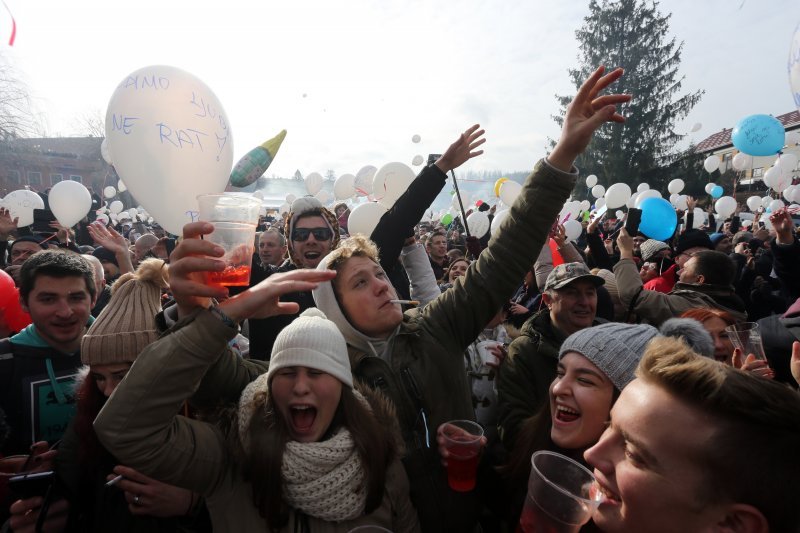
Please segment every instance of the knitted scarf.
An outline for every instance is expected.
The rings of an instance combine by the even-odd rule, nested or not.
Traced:
[[[330,522],[338,522],[354,519],[364,513],[367,491],[364,473],[359,456],[350,433],[347,429],[340,428],[334,436],[322,442],[304,443],[293,441],[287,442],[283,457],[282,470],[285,497],[290,506],[314,517]]]

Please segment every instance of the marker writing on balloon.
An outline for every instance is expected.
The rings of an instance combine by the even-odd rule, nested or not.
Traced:
[[[138,117],[132,117],[121,115],[112,114],[112,131],[122,131],[125,135],[130,134],[133,127],[135,125],[133,121],[138,120]]]

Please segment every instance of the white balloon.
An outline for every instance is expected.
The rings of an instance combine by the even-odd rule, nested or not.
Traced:
[[[602,185],[595,185],[591,190],[591,194],[595,199],[603,197],[606,191],[604,186]]]
[[[285,200],[288,205],[291,206],[292,203],[297,199],[296,195],[290,193],[286,195]]]
[[[332,194],[328,191],[323,189],[318,192],[315,196],[324,206],[330,204],[334,198]]]
[[[793,147],[798,144],[800,144],[800,132],[795,131],[785,133],[785,142],[787,147]]]
[[[377,168],[371,165],[366,165],[359,170],[356,174],[355,187],[358,194],[362,196],[367,196],[373,193],[373,180],[374,176],[377,171]]]
[[[792,178],[791,174],[778,174],[772,181],[772,189],[779,193],[781,193],[792,184]]]
[[[44,200],[36,193],[26,189],[12,191],[4,198],[0,204],[8,210],[12,219],[18,218],[17,227],[23,227],[30,226],[34,221],[33,209],[44,209]]]
[[[791,153],[785,153],[780,156],[779,160],[779,164],[781,168],[783,173],[791,173],[797,166],[798,162],[798,158],[795,154]]]
[[[698,122],[693,125],[690,131],[693,133],[698,131],[702,128],[702,124]]]
[[[117,190],[119,192],[123,192],[127,191],[127,187],[124,182],[120,179],[119,181],[118,179]]]
[[[387,209],[392,207],[398,198],[403,194],[414,179],[415,175],[412,169],[403,163],[397,162],[392,162],[384,165],[375,173],[373,180],[372,191],[377,200],[383,204]]]
[[[736,208],[736,201],[733,197],[729,196],[724,196],[716,200],[715,205],[715,210],[718,215],[723,218],[726,218],[733,214]]]
[[[104,188],[103,193],[104,197],[108,199],[112,198],[117,195],[115,194],[117,193],[116,189],[112,186],[108,186]]]
[[[579,215],[581,208],[579,201],[567,201],[564,205],[559,215],[559,219],[563,220],[564,218],[573,219]]]
[[[732,161],[732,165],[735,170],[743,171],[751,166],[753,161],[753,157],[747,154],[740,152],[733,157]]]
[[[136,208],[132,208],[127,211],[128,215],[131,219],[133,221],[138,214],[138,210]]]
[[[771,196],[763,196],[761,200],[761,207],[765,209],[769,206],[773,199]]]
[[[764,184],[768,187],[773,188],[776,181],[780,176],[781,172],[781,168],[778,166],[772,166],[764,172],[763,180]]]
[[[767,208],[767,211],[773,213],[780,209],[784,207],[785,205],[783,201],[779,199],[774,199],[776,200],[772,200]]]
[[[509,180],[500,185],[500,198],[504,204],[511,206],[514,202],[520,193],[522,189],[522,185],[512,180]]]
[[[598,180],[597,176],[593,174],[588,176],[587,177],[585,181],[588,188],[592,188],[593,187],[597,184]]]
[[[641,204],[645,199],[650,198],[662,198],[661,194],[658,190],[650,189],[639,194],[634,205],[637,208],[639,208]]]
[[[794,192],[797,188],[794,186],[787,186],[782,192],[783,197],[786,201],[791,202],[794,196]]]
[[[423,165],[424,159],[422,155],[415,155],[413,159],[412,160],[412,165],[415,166]]]
[[[278,211],[280,215],[288,214],[290,210],[290,205],[287,201],[287,203],[284,203],[279,206]]]
[[[485,212],[475,211],[467,217],[467,225],[469,228],[471,235],[480,238],[486,235],[490,229],[491,222]]]
[[[576,220],[567,220],[564,224],[565,233],[567,242],[572,242],[578,239],[582,232],[582,227],[581,223]]]
[[[720,163],[719,156],[712,155],[707,157],[704,161],[704,168],[707,172],[711,173],[715,171],[719,168]]]
[[[753,222],[752,220],[742,220],[741,223],[742,227],[746,228],[751,226]]]
[[[357,206],[352,210],[348,219],[348,230],[351,235],[359,233],[369,237],[381,218],[387,211],[385,207],[379,203],[375,202],[369,202]]]
[[[161,65],[142,68],[125,77],[111,96],[105,121],[106,135],[116,171],[128,187],[131,193],[168,232],[180,235],[185,224],[193,221],[198,207],[196,197],[201,194],[223,192],[229,180],[233,156],[233,142],[228,120],[222,105],[208,86],[191,74],[177,68]]]
[[[705,187],[705,192],[710,195],[712,191],[716,186],[717,185],[713,182],[709,182]]]
[[[688,207],[688,200],[686,195],[677,195],[677,199],[676,200],[673,204],[676,208],[682,211],[684,211],[689,208]]]
[[[637,187],[637,192],[639,192],[640,193],[650,189],[650,188],[649,184],[645,183],[640,183]]]
[[[100,150],[102,159],[108,164],[110,165],[114,164],[112,162],[111,154],[110,150],[108,146],[108,139],[105,137],[101,143]]]
[[[503,222],[507,217],[510,211],[509,209],[504,209],[496,212],[494,217],[491,222],[491,228],[492,235],[496,235],[499,231],[500,227]]]
[[[586,211],[590,210],[591,206],[591,203],[588,201],[590,200],[585,200],[581,201],[581,209],[582,211]]]
[[[683,179],[673,179],[668,185],[668,191],[674,194],[678,194],[684,189],[685,185]]]
[[[693,212],[693,229],[699,229],[704,225],[706,221],[706,216],[705,212],[701,209],[696,207]],[[684,225],[686,220],[688,217],[688,211],[684,218]]]
[[[638,199],[638,197],[641,193],[637,192],[633,193],[626,203],[625,205],[629,208],[634,208],[635,204]]]
[[[762,200],[761,197],[755,196],[751,196],[747,198],[746,203],[750,211],[754,212],[758,210],[759,207],[761,207]]]
[[[631,197],[631,189],[626,183],[615,183],[609,187],[605,194],[606,204],[609,209],[615,209],[624,206]]]
[[[334,195],[337,200],[344,200],[352,197],[355,193],[355,181],[356,177],[352,174],[343,174],[336,179],[333,189]]]
[[[618,220],[623,218],[624,214],[624,212],[620,210],[616,210],[615,213],[615,215]]]
[[[98,216],[97,214],[96,220],[101,222],[104,224],[108,224],[110,220],[108,216],[105,214],[99,214]]]
[[[794,193],[792,198],[792,202],[796,203],[800,203],[800,186],[799,186],[794,189]]]
[[[122,202],[118,200],[117,200],[113,202],[112,202],[109,207],[110,212],[115,215],[120,213],[123,209],[123,207],[124,207]]]
[[[312,196],[317,194],[322,188],[324,180],[321,174],[316,172],[312,172],[304,178],[305,183],[307,191]]]
[[[595,205],[595,209],[599,209],[603,208],[606,204],[605,198],[600,198],[596,200]]]
[[[80,183],[70,180],[59,182],[53,186],[48,197],[50,209],[60,224],[65,227],[72,227],[87,215],[91,209],[92,201],[91,195],[85,186]]]
[[[412,143],[419,143],[421,140],[421,136],[417,134],[414,134],[412,137]]]

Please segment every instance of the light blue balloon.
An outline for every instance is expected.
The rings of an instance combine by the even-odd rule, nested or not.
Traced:
[[[712,188],[711,193],[710,193],[712,197],[716,199],[721,197],[724,191],[722,187],[718,185],[716,185],[716,186]]]
[[[757,114],[748,116],[740,120],[733,129],[731,137],[734,146],[743,153],[753,156],[765,156],[777,154],[783,148],[785,140],[785,130],[783,125],[779,120],[769,115]]]
[[[677,215],[673,207],[670,202],[662,198],[650,197],[641,202],[640,207],[642,214],[639,230],[650,238],[657,240],[665,241],[672,237],[675,232],[677,225]]]

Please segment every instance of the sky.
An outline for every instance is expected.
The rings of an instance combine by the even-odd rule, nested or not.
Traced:
[[[109,0],[4,0],[18,24],[15,46],[2,48],[29,87],[50,135],[75,135],[79,116],[103,116],[115,87],[130,73],[149,64],[167,64],[186,70],[206,82],[223,105],[233,133],[234,161],[284,128],[289,132],[267,175],[290,177],[298,168],[303,175],[313,172],[355,173],[360,167],[398,161],[410,164],[414,156],[441,152],[474,122],[487,128],[485,154],[465,164],[464,170],[528,171],[545,152],[548,137],[557,137],[559,131],[551,116],[559,111],[555,95],[574,93],[566,70],[577,65],[578,49],[574,33],[588,12],[588,0],[445,0],[241,1],[212,2],[171,0],[124,2]],[[704,88],[706,94],[677,130],[688,133],[694,123],[703,127],[686,139],[696,142],[752,113],[782,114],[794,110],[786,70],[790,40],[800,20],[800,4],[795,0],[663,0],[659,5],[662,13],[671,13],[671,35],[683,42],[681,73],[685,76],[684,93]],[[8,15],[0,13],[0,39],[7,41],[10,25]],[[415,134],[423,140],[411,143]]]

